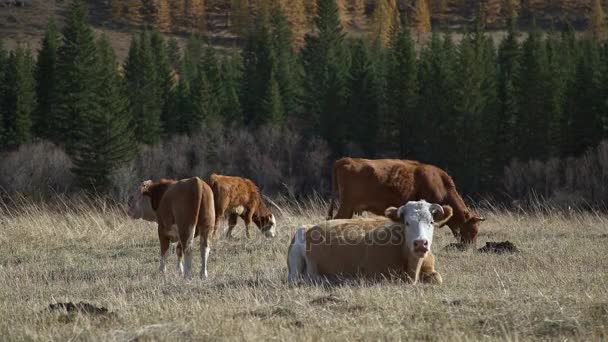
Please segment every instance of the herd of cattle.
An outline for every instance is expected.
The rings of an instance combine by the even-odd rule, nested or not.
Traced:
[[[287,258],[288,282],[315,281],[343,276],[386,277],[399,277],[411,282],[442,283],[441,275],[434,270],[434,257],[431,251],[434,227],[448,226],[456,238],[466,245],[475,245],[480,225],[484,219],[470,211],[458,193],[451,177],[444,171],[434,166],[414,161],[386,159],[378,160],[343,158],[334,163],[332,171],[332,191],[337,198],[331,198],[327,221],[317,224],[303,225],[296,230],[289,246]],[[229,225],[226,235],[230,239],[239,216],[245,221],[247,238],[251,224],[255,224],[267,238],[276,236],[276,219],[264,202],[256,185],[249,179],[212,174],[207,182],[197,177],[177,181],[165,179],[155,182],[150,180],[143,182],[128,204],[128,214],[131,218],[157,222],[160,247],[160,271],[165,272],[170,242],[177,242],[178,271],[187,278],[192,278],[192,256],[194,238],[200,235],[202,267],[200,277],[207,278],[210,243],[216,236],[221,220],[227,216]],[[368,211],[379,216],[371,218],[353,218],[353,214]],[[336,199],[340,203],[337,215],[333,216]]]

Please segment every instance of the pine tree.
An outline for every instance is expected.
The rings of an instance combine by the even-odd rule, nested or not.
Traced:
[[[168,0],[154,0],[153,26],[157,30],[161,32],[170,32],[172,24],[171,21],[170,4],[169,6]]]
[[[72,157],[74,164],[73,171],[81,187],[92,190],[101,191],[107,191],[110,186],[109,176],[116,169],[132,159],[135,153],[135,146],[130,124],[130,116],[126,94],[117,71],[118,64],[107,37],[103,36],[98,42],[99,58],[99,69],[98,100],[100,105],[99,110],[89,117],[89,125],[82,132],[82,136],[75,148]]]
[[[352,0],[351,12],[352,12],[352,23],[356,29],[363,29],[366,21],[365,12],[365,0]]]
[[[31,141],[32,116],[36,106],[36,98],[34,72],[34,61],[30,50],[20,46],[17,49],[11,52],[8,62],[8,67],[6,71],[6,85],[4,106],[5,110],[4,119],[4,126],[5,134],[4,146],[14,147]]]
[[[271,13],[271,18],[270,23],[272,30],[272,47],[274,54],[276,64],[275,69],[275,77],[279,87],[282,100],[282,107],[287,115],[291,115],[300,113],[301,109],[302,87],[301,80],[302,69],[295,51],[293,35],[287,19],[279,7],[275,7]]]
[[[135,133],[136,140],[141,143],[148,144],[154,144],[160,141],[162,131],[161,114],[163,109],[161,84],[151,43],[150,33],[145,31],[138,37],[133,37],[127,60],[125,67],[126,81],[128,86],[130,98],[131,111],[134,117]]]
[[[124,0],[111,0],[111,13],[112,19],[114,23],[122,23],[124,19],[125,11],[124,4]]]
[[[259,115],[256,116],[256,125],[260,126],[268,124],[280,124],[284,118],[285,113],[281,96],[279,85],[273,71],[271,71],[269,81],[268,81],[264,96],[261,101],[261,106]]]
[[[445,141],[453,141],[457,139],[454,129],[454,120],[455,116],[454,109],[457,97],[456,92],[457,85],[455,48],[448,34],[442,42],[438,34],[434,32],[428,43],[421,52],[418,77],[420,92],[420,97],[418,113],[424,123],[418,128],[424,136],[424,141],[427,141],[420,152],[425,156],[426,161],[446,168],[450,167],[449,163],[454,151],[450,151],[451,147],[446,145]]]
[[[517,131],[522,135],[519,141],[522,147],[520,154],[521,159],[525,160],[546,158],[549,154],[549,148],[548,133],[546,127],[546,123],[550,122],[551,117],[549,111],[551,107],[551,98],[549,86],[547,82],[547,66],[548,64],[546,52],[540,32],[535,29],[528,37],[523,44],[522,49],[521,70],[519,78],[520,84],[518,85],[519,93],[519,101],[521,119],[518,123]]]
[[[481,190],[485,184],[491,184],[493,180],[484,178],[491,175],[490,168],[493,163],[491,146],[493,146],[492,135],[496,132],[492,129],[486,130],[485,127],[497,127],[492,115],[496,110],[496,85],[495,54],[492,40],[485,35],[479,17],[477,17],[475,31],[466,35],[459,46],[458,57],[458,74],[462,76],[457,89],[457,102],[455,107],[457,115],[454,119],[454,127],[459,134],[455,144],[457,148],[454,153],[459,159],[455,163],[455,178],[462,179],[460,183],[465,191],[475,192]]]
[[[280,0],[280,6],[274,6],[273,9],[275,14],[279,9],[283,14],[289,23],[292,37],[292,43],[299,48],[303,45],[305,35],[308,30],[308,23],[306,13],[305,0]]]
[[[363,40],[359,39],[352,45],[351,50],[352,61],[350,71],[350,95],[348,103],[348,116],[350,120],[346,124],[348,125],[347,134],[347,140],[354,142],[360,145],[366,155],[373,156],[377,150],[378,126],[380,106],[380,85],[376,78],[376,72],[374,68],[368,48]]]
[[[276,69],[276,56],[274,52],[269,24],[263,17],[262,20],[258,20],[256,27],[249,35],[242,53],[244,75],[242,85],[241,96],[241,102],[243,109],[244,118],[246,124],[254,124],[261,121],[256,118],[262,111],[260,99],[264,97],[270,78],[271,73]]]
[[[158,86],[160,90],[160,102],[162,106],[161,120],[164,129],[168,123],[175,114],[170,103],[170,99],[175,86],[172,67],[170,63],[164,38],[159,32],[155,31],[151,33],[150,40],[150,44],[154,59],[155,68],[157,76]]]
[[[598,144],[602,135],[602,110],[605,103],[605,97],[601,91],[602,87],[601,62],[599,47],[595,40],[587,39],[579,42],[579,49],[581,53],[576,63],[576,73],[569,83],[566,99],[566,114],[567,136],[565,154],[570,156],[577,155]]]
[[[308,34],[305,39],[306,43],[302,51],[302,57],[305,74],[304,89],[305,111],[310,114],[309,119],[312,127],[326,139],[335,152],[339,153],[344,139],[344,128],[339,123],[344,121],[344,116],[346,112],[346,103],[348,96],[348,82],[349,56],[344,41],[345,34],[340,23],[338,9],[335,0],[319,0],[317,16],[315,22],[317,34]]]
[[[51,121],[55,101],[57,80],[57,70],[58,54],[61,38],[53,19],[49,22],[42,44],[42,48],[39,52],[35,71],[37,102],[38,105],[33,120],[35,137],[51,138],[53,135],[50,130],[53,125]]]
[[[412,23],[415,30],[419,33],[426,33],[431,31],[431,17],[429,8],[427,0],[416,0],[415,5]]]
[[[497,175],[501,174],[502,168],[506,166],[510,160],[518,155],[515,151],[518,151],[522,146],[520,140],[522,137],[516,134],[517,123],[520,119],[520,115],[518,105],[518,88],[519,83],[521,50],[517,38],[517,34],[513,17],[509,24],[509,29],[507,37],[501,42],[498,53],[498,64],[497,89],[499,109],[497,113],[496,124],[496,137],[494,140],[495,155],[492,173]]]
[[[170,65],[173,70],[178,70],[180,65],[181,59],[181,49],[177,40],[173,37],[168,40],[167,47],[167,53]]]
[[[205,12],[205,0],[186,0],[186,10],[188,25],[190,32],[197,33],[201,33],[205,32],[206,25]]]
[[[237,55],[231,57],[222,63],[221,82],[221,94],[219,98],[221,99],[220,110],[220,115],[227,125],[239,125],[243,124],[243,117],[240,99],[239,88],[241,80],[241,64],[239,56]]]
[[[6,52],[4,48],[3,42],[0,38],[0,150],[5,149],[4,142],[4,117],[6,114],[5,97],[7,89],[6,88],[6,72],[8,65],[8,57]]]
[[[372,16],[371,23],[371,40],[378,43],[379,45],[383,47],[387,46],[390,40],[392,32],[396,30],[396,16],[397,14],[391,6],[389,0],[378,0],[378,2]]]
[[[387,94],[389,101],[389,112],[391,116],[387,117],[387,122],[383,123],[385,129],[389,130],[386,137],[392,141],[396,142],[396,146],[391,146],[398,151],[400,156],[404,158],[416,158],[413,141],[417,141],[416,131],[419,121],[416,115],[418,103],[418,91],[417,68],[416,53],[409,29],[406,25],[403,25],[399,31],[395,33],[390,45],[388,65]]]
[[[206,123],[212,122],[218,119],[216,115],[215,100],[213,97],[213,91],[209,81],[208,80],[202,67],[199,67],[197,77],[192,86],[192,114],[190,117],[190,124],[192,128],[189,132],[195,132],[201,129],[204,125]]]
[[[64,144],[69,155],[81,136],[80,132],[87,129],[89,124],[89,117],[99,111],[99,103],[97,94],[99,81],[97,48],[93,31],[88,24],[86,8],[83,1],[75,0],[71,5],[66,24],[63,30],[63,42],[58,51],[56,97],[54,97],[55,104],[51,106],[52,110],[50,121],[52,125],[50,129],[51,134],[50,138],[53,142]]]
[[[170,3],[171,22],[174,30],[179,27],[182,27],[184,24],[184,19],[186,12],[186,7],[185,0],[171,0]]]
[[[588,35],[592,38],[599,41],[603,41],[607,38],[608,32],[608,28],[606,20],[606,15],[603,9],[601,0],[592,0],[592,4],[591,13],[588,20],[588,28],[587,26]]]
[[[234,33],[240,37],[245,37],[251,26],[250,15],[250,9],[249,0],[231,0],[231,5],[232,29]]]
[[[143,7],[142,0],[127,0],[127,4],[126,15],[128,22],[132,25],[137,26],[141,26],[143,22]]]

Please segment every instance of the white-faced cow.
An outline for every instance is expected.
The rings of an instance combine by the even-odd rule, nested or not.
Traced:
[[[214,227],[215,219],[214,201],[212,190],[204,181],[197,177],[177,181],[163,179],[158,184],[150,181],[144,182],[141,188],[141,192],[144,196],[149,197],[151,206],[155,212],[158,225],[158,233],[160,245],[160,272],[166,272],[166,259],[171,241],[177,241],[178,269],[187,279],[192,277],[192,257],[193,241],[196,236],[200,235],[202,269],[200,273],[200,278],[208,278],[208,272],[207,267],[210,250],[210,242]],[[182,258],[185,254],[185,262],[182,266]]]
[[[264,203],[257,187],[251,180],[245,178],[212,174],[209,179],[209,183],[214,193],[216,221],[214,236],[216,234],[219,227],[220,220],[228,214],[229,226],[226,236],[232,238],[232,231],[236,225],[239,216],[245,221],[247,238],[250,238],[250,234],[249,229],[252,222],[263,232],[266,237],[274,237],[276,234],[276,221],[274,216]]]
[[[314,226],[298,228],[289,248],[287,261],[289,272],[288,279],[290,283],[305,280],[318,281],[324,279],[332,279],[339,276],[358,276],[369,278],[399,277],[408,281],[440,284],[442,280],[441,275],[434,270],[434,258],[431,250],[434,228],[443,224],[452,217],[453,212],[451,207],[428,203],[424,201],[409,202],[397,209],[393,207],[386,210],[386,217],[330,220]]]

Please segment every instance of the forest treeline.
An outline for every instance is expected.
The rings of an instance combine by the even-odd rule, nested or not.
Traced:
[[[336,0],[342,25],[350,32],[366,32],[371,36],[382,35],[392,24],[393,19],[402,15],[407,16],[415,32],[428,32],[432,29],[441,30],[466,27],[478,16],[485,28],[492,29],[502,29],[508,27],[509,20],[514,17],[523,25],[530,27],[534,21],[544,27],[573,25],[579,29],[593,25],[595,6],[607,6],[604,0],[408,0]],[[106,5],[108,15],[114,24],[140,27],[148,25],[161,32],[179,33],[184,32],[204,33],[220,29],[227,29],[237,36],[244,38],[256,17],[274,7],[279,6],[285,14],[294,34],[294,41],[298,44],[303,42],[303,36],[314,28],[314,19],[317,13],[317,0],[123,0],[111,0]]]
[[[95,35],[87,20],[87,11],[83,1],[74,1],[61,33],[51,21],[36,59],[25,45],[8,52],[0,47],[0,145],[4,151],[14,151],[22,145],[45,139],[64,149],[71,162],[70,167],[81,189],[107,189],[119,170],[134,164],[148,166],[139,176],[155,175],[154,166],[142,162],[142,151],[176,141],[177,137],[214,136],[196,148],[167,152],[166,159],[181,157],[187,165],[197,165],[201,173],[227,171],[206,169],[203,161],[229,159],[236,171],[278,188],[296,173],[300,180],[292,187],[294,191],[328,190],[316,188],[328,184],[308,179],[329,174],[315,169],[329,170],[332,158],[344,156],[389,157],[416,159],[438,165],[454,176],[460,189],[467,194],[499,194],[504,188],[505,168],[513,161],[541,161],[579,156],[608,137],[608,47],[599,31],[590,30],[579,39],[573,30],[545,32],[534,29],[522,42],[512,19],[507,35],[497,47],[484,31],[482,20],[478,20],[457,44],[449,34],[434,33],[418,52],[405,17],[396,19],[387,34],[387,41],[346,38],[336,0],[318,0],[314,33],[306,35],[301,49],[296,48],[287,16],[276,6],[258,15],[241,51],[222,55],[193,35],[183,50],[174,39],[166,40],[158,31],[135,32],[126,62],[119,64],[106,37]],[[222,154],[232,144],[240,150]]]

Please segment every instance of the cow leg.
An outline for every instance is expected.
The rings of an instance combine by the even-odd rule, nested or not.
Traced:
[[[410,255],[408,259],[406,271],[407,279],[409,281],[413,284],[417,283],[419,279],[419,276],[423,262],[423,259],[419,258],[416,258]]]
[[[247,209],[246,216],[243,218],[245,222],[246,226],[246,236],[249,240],[250,238],[250,227],[253,220],[254,209]]]
[[[183,260],[183,250],[180,242],[178,242],[176,246],[177,262],[177,270],[180,275],[183,275],[184,271]]]
[[[427,257],[423,261],[420,269],[420,273],[419,277],[420,282],[430,284],[435,284],[439,285],[442,284],[442,278],[440,274],[435,270],[434,265],[434,255],[430,252]]]
[[[231,239],[233,238],[232,233],[232,232],[234,228],[237,224],[238,219],[238,215],[236,214],[230,214],[229,217],[229,226],[226,234],[226,238]]]
[[[184,278],[188,279],[192,278],[192,248],[194,236],[197,227],[193,226],[188,227],[186,226],[178,227],[179,231],[179,235],[180,243],[184,256],[185,254],[184,271]]]
[[[201,234],[201,242],[200,240],[201,248],[201,267],[200,278],[203,279],[207,279],[208,277],[208,262],[210,251],[210,242],[209,235],[207,234]]]
[[[170,244],[170,239],[166,237],[163,233],[163,229],[159,226],[158,231],[160,246],[160,255],[159,270],[162,274],[166,272],[166,262],[169,250]]]

